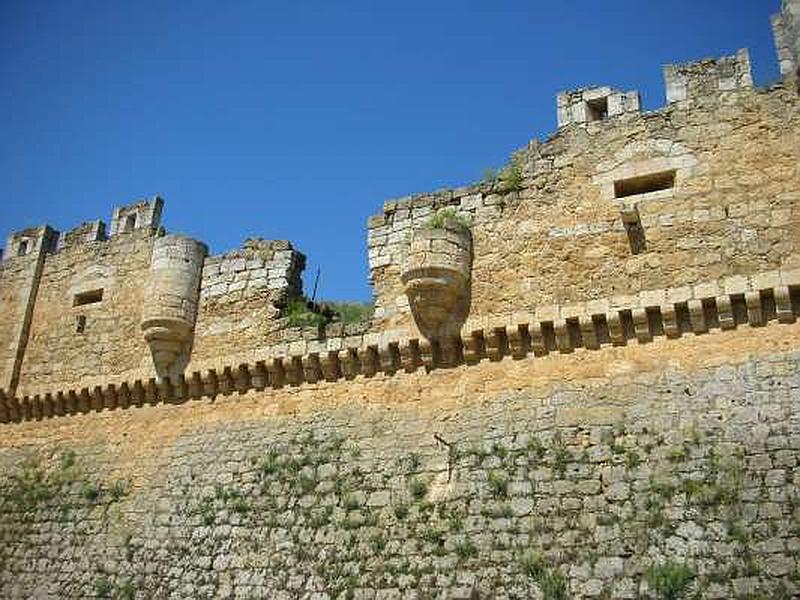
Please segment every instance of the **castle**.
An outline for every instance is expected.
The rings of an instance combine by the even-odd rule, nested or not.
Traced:
[[[503,172],[478,184],[390,201],[368,222],[368,254],[376,310],[370,322],[296,328],[285,315],[285,306],[301,297],[305,256],[288,241],[249,240],[238,250],[211,257],[203,242],[163,231],[161,197],[114,208],[110,228],[95,220],[62,234],[45,225],[10,234],[0,264],[0,590],[3,597],[548,598],[708,597],[797,597],[800,593],[800,410],[800,0],[784,0],[772,23],[782,79],[765,90],[754,87],[748,53],[664,67],[667,106],[642,113],[638,92],[596,86],[558,94],[558,132],[515,153]]]

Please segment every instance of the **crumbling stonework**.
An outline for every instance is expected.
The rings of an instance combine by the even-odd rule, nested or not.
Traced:
[[[778,54],[780,70],[783,76],[791,78],[800,78],[800,0],[782,0],[782,11],[772,17],[772,21],[775,43]]]
[[[371,322],[290,328],[283,307],[301,297],[305,257],[287,241],[248,240],[241,249],[209,257],[204,243],[166,232],[161,225],[163,201],[158,197],[115,208],[108,238],[102,221],[87,222],[62,236],[45,225],[10,235],[0,267],[0,592],[2,598],[362,598],[790,598],[800,596],[800,482],[796,473],[800,441],[800,98],[790,63],[797,65],[797,2],[788,0],[773,22],[784,79],[765,90],[753,87],[748,53],[664,68],[668,106],[642,114],[637,93],[596,86],[558,95],[559,130],[545,142],[532,141],[497,178],[470,186],[390,201],[369,221],[368,256],[377,309]]]

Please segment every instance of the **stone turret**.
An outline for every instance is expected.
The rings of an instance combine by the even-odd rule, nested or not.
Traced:
[[[188,360],[188,353],[191,347],[198,302],[200,281],[204,259],[207,253],[206,245],[193,239],[178,235],[169,235],[157,239],[154,245],[146,291],[141,327],[146,341],[150,348],[157,373],[161,377],[179,375]]]
[[[446,346],[449,338],[458,332],[466,317],[468,309],[472,251],[472,241],[470,229],[458,223],[446,223],[441,227],[426,226],[413,231],[403,265],[401,276],[412,312],[420,331],[428,338]]]

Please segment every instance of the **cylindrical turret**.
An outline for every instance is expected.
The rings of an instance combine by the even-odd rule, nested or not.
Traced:
[[[472,248],[470,230],[463,226],[449,226],[435,228],[427,227],[413,232],[400,276],[415,319],[422,333],[430,339],[457,332],[467,310]]]
[[[162,377],[179,373],[177,359],[188,352],[192,339],[196,316],[200,282],[204,260],[208,250],[205,244],[181,235],[169,235],[155,239],[148,280],[146,288],[141,327],[152,354],[157,373]]]

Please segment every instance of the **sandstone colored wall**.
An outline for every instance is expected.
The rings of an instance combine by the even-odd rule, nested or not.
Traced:
[[[225,397],[178,406],[164,405],[5,425],[0,443],[0,594],[6,598],[413,598],[658,598],[647,574],[670,563],[673,574],[694,574],[688,592],[706,598],[797,597],[800,538],[797,463],[800,446],[800,323],[680,338],[601,351],[493,362],[446,371],[403,373]]]
[[[18,384],[20,367],[26,346],[30,327],[31,317],[38,289],[45,254],[53,244],[55,232],[46,226],[24,230],[10,236],[7,242],[5,260],[0,262],[0,390],[5,390],[13,394]]]
[[[153,377],[152,361],[140,329],[143,300],[155,232],[149,228],[139,228],[127,233],[118,233],[108,239],[89,241],[81,237],[65,236],[70,241],[57,252],[46,255],[33,314],[29,338],[22,366],[18,395],[61,391],[68,388],[81,389],[103,384],[110,378],[123,379],[134,373],[139,377]],[[102,301],[75,306],[76,295],[103,289]],[[78,331],[78,320],[81,316],[86,320],[82,330]]]
[[[563,305],[694,283],[795,265],[800,239],[800,195],[800,99],[795,92],[781,87],[760,91],[744,88],[693,96],[654,112],[565,127],[543,144],[533,143],[518,154],[524,177],[520,191],[508,191],[502,183],[451,190],[387,203],[382,214],[371,219],[368,244],[372,281],[375,289],[377,330],[415,332],[399,274],[410,230],[423,224],[437,207],[451,206],[473,219],[474,252],[470,316],[533,310],[542,305]],[[658,191],[619,200],[614,198],[613,181],[671,169],[676,170],[675,190]],[[622,215],[633,207],[644,233],[645,251],[633,254]]]

